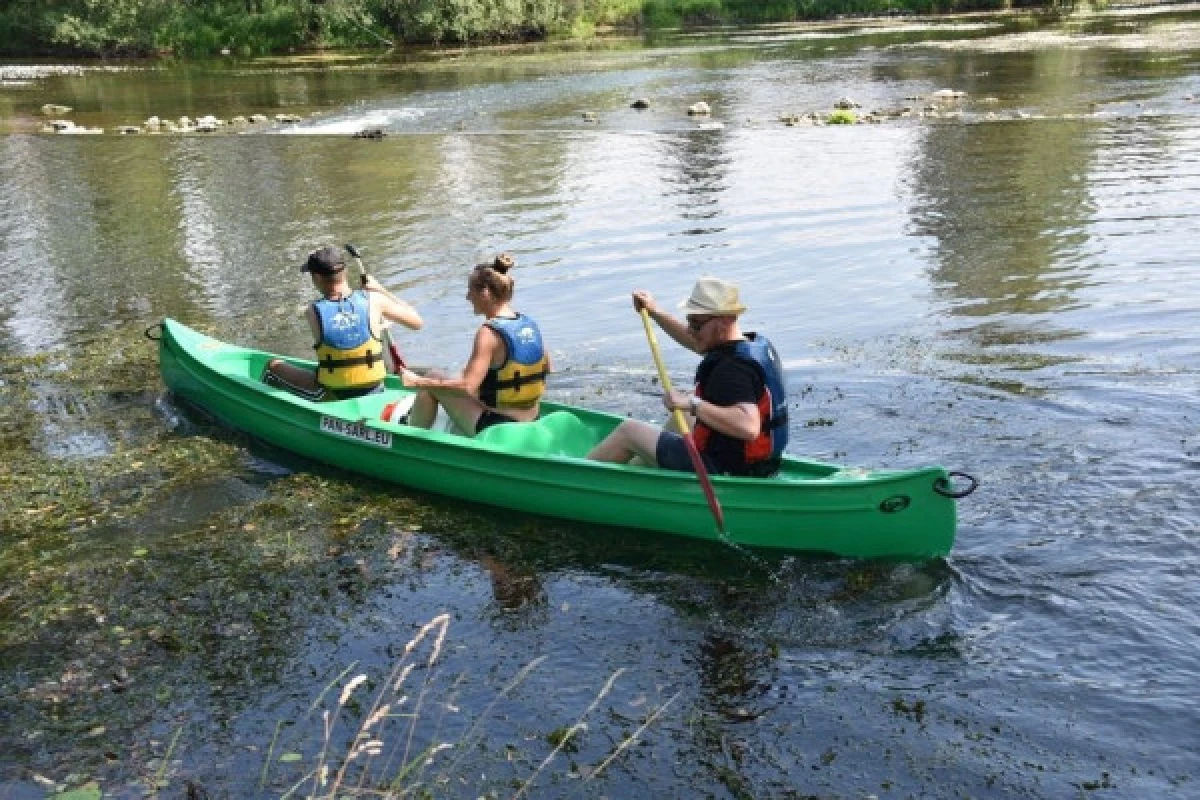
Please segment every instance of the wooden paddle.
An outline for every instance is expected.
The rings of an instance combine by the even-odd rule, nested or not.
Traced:
[[[406,369],[407,365],[398,346],[390,334],[390,326],[385,326],[381,332],[382,339],[391,356],[394,368],[392,373],[397,374],[399,370]],[[355,260],[360,272],[360,282],[364,287],[367,283],[368,275],[359,252],[354,245],[348,243],[344,245],[346,250]]]
[[[677,426],[685,441],[690,458],[716,523],[719,535],[723,537],[726,533],[723,511],[717,498],[710,477],[698,450],[683,413],[678,409],[673,409],[673,415]],[[647,310],[643,307],[640,312],[647,338],[664,393],[669,396],[671,389],[670,379],[665,368],[655,333]]]

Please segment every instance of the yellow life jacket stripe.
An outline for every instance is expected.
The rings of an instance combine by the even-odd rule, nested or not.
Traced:
[[[334,348],[322,343],[316,349],[318,365],[317,376],[319,385],[332,389],[356,389],[369,387],[381,382],[386,375],[386,370],[381,343],[373,339],[358,347],[346,350]]]

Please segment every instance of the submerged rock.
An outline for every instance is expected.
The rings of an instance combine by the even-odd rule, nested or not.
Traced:
[[[355,132],[352,136],[352,138],[359,139],[366,139],[379,140],[385,138],[386,132],[381,128],[369,128]]]
[[[951,101],[963,99],[967,96],[967,92],[945,88],[936,91],[932,93],[931,98],[936,101]]]

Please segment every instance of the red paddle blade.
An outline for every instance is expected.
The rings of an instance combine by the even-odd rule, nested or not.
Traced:
[[[395,372],[407,368],[407,364],[403,358],[397,345],[389,337],[388,342],[389,353],[391,357]]]
[[[723,511],[716,496],[715,491],[702,458],[691,435],[689,434],[684,437],[692,463],[711,511],[717,524],[718,533],[724,537],[726,531]]]

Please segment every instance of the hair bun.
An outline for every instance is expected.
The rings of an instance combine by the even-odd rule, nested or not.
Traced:
[[[507,274],[507,272],[516,266],[516,262],[513,256],[508,253],[502,253],[497,255],[490,266],[493,269],[501,274]]]

